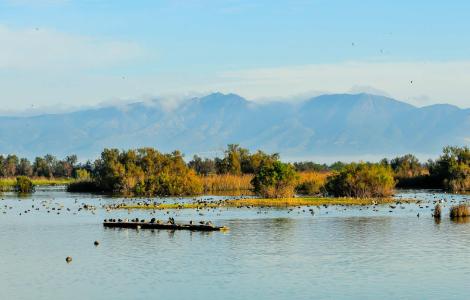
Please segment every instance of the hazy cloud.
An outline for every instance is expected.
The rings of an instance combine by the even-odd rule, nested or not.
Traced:
[[[73,69],[107,66],[135,59],[143,54],[143,50],[137,45],[130,42],[98,39],[92,37],[72,35],[49,29],[40,28],[20,29],[12,29],[4,26],[0,26],[0,69],[17,70],[29,70],[33,69],[47,71],[58,69],[64,69],[68,70]]]
[[[468,89],[470,74],[470,61],[453,61],[451,62],[351,62],[331,64],[322,64],[232,71],[220,74],[221,85],[252,98],[277,96],[284,97],[305,91],[322,90],[332,93],[350,92],[361,87],[362,91],[376,92],[420,105],[446,102],[470,108],[470,96]]]

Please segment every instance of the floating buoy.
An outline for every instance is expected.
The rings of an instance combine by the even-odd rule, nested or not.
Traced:
[[[94,245],[97,246],[99,245],[99,241],[94,241]]]
[[[65,260],[66,260],[67,263],[70,263],[72,261],[72,257],[71,256],[67,256]]]

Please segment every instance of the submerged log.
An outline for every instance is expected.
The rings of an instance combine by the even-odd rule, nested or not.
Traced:
[[[228,230],[228,227],[224,226],[221,227],[212,225],[200,224],[202,225],[196,224],[177,224],[163,223],[141,222],[110,222],[106,220],[102,223],[104,227],[116,228],[149,229],[177,230],[205,231],[219,231]]]

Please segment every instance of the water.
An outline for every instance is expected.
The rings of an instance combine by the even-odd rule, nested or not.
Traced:
[[[453,223],[446,217],[451,204],[469,200],[467,196],[408,191],[401,193],[399,197],[423,199],[423,203],[399,205],[393,210],[388,205],[378,206],[377,212],[370,207],[346,208],[342,207],[314,208],[314,216],[304,207],[289,210],[281,209],[219,209],[201,212],[193,210],[167,211],[107,211],[98,207],[117,201],[139,201],[69,194],[63,191],[44,189],[27,198],[19,198],[13,194],[5,194],[0,202],[0,299],[153,299],[160,298],[183,299],[442,299],[468,299],[470,291],[470,223]],[[159,231],[103,228],[101,221],[106,217],[136,217],[145,218],[155,217],[163,219],[173,215],[177,221],[200,220],[212,220],[215,224],[231,226],[228,233],[215,232]],[[439,224],[431,217],[433,202],[442,198],[445,216]],[[77,210],[84,203],[98,206],[97,211]],[[65,256],[72,256],[73,260],[69,265],[65,261]],[[97,248],[93,244],[95,239],[101,243]]]

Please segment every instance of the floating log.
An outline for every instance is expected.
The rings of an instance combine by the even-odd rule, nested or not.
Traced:
[[[174,230],[180,230],[201,231],[219,231],[228,230],[228,227],[224,226],[220,227],[218,226],[198,224],[178,224],[162,223],[140,222],[103,222],[104,227],[119,228],[127,228],[138,229],[136,228],[145,229],[151,229]]]

